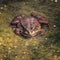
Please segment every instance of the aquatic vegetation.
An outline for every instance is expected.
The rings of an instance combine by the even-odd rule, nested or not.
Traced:
[[[59,10],[60,8],[56,8],[59,7],[60,7],[59,3],[55,4],[55,3],[50,4],[52,3],[50,3],[46,5],[44,4],[42,5],[37,2],[39,1],[35,2],[37,1],[33,2],[32,1],[30,2],[20,2],[10,3],[6,5],[5,3],[5,5],[1,5],[0,8],[0,60],[60,60],[60,42],[59,38],[60,40],[60,36],[59,32],[60,34],[59,25],[60,27],[59,19],[60,17],[58,9]],[[12,31],[12,30],[9,26],[10,21],[15,17],[13,16],[16,16],[20,14],[21,13],[30,14],[32,12],[36,12],[42,15],[42,16],[46,16],[48,19],[52,24],[51,30],[49,32],[47,28],[45,35],[46,36],[40,36],[42,37],[38,36],[27,39],[24,38],[20,36],[15,35]],[[50,5],[54,4],[55,6],[53,7]],[[47,9],[49,8],[52,10]],[[35,6],[32,6],[33,5]],[[58,11],[58,14],[57,12]]]

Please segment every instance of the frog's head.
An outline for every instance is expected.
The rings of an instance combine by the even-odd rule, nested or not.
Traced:
[[[32,37],[33,36],[38,35],[36,34],[40,31],[41,27],[38,21],[35,19],[31,17],[32,18],[25,19],[27,20],[23,23],[25,24],[24,27],[26,29],[24,33],[27,35]],[[25,23],[26,21],[26,25]]]

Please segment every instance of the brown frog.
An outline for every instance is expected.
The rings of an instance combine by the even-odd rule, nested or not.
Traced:
[[[32,37],[38,35],[44,35],[45,31],[46,30],[42,29],[41,24],[45,24],[46,25],[50,28],[50,26],[48,20],[44,17],[40,15],[35,13],[31,13],[31,14],[32,15],[28,16],[25,14],[21,14],[15,17],[14,18],[11,22],[10,25],[12,28],[15,34],[16,32],[17,35],[21,35],[25,37]]]

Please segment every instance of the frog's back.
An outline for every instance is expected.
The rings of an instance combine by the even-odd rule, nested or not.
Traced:
[[[34,18],[30,16],[26,16],[28,17],[22,18],[21,23],[26,30],[31,30],[29,31],[36,29],[34,28],[39,28],[40,30],[41,27],[38,21]]]

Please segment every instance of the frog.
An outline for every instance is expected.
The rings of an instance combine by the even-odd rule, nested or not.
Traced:
[[[18,15],[12,19],[12,20],[9,25],[11,27],[12,27],[13,32],[18,35],[20,36],[29,37],[27,38],[32,37],[39,35],[41,35],[41,36],[45,34],[45,30],[42,28],[41,24],[43,24],[47,25],[50,29],[50,25],[47,19],[44,17],[40,15],[33,12],[29,15],[23,14]]]

